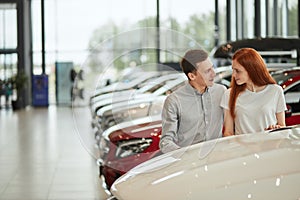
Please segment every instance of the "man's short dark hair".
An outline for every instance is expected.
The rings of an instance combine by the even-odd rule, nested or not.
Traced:
[[[180,63],[182,70],[186,75],[188,78],[188,73],[193,72],[197,69],[196,67],[196,63],[202,62],[206,60],[208,58],[208,54],[205,50],[199,49],[194,49],[186,52]]]

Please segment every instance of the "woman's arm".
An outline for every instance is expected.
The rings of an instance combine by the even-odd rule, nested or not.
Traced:
[[[234,135],[234,122],[229,110],[228,109],[224,109],[224,131],[223,136],[226,136],[224,137]]]
[[[276,113],[277,123],[277,125],[281,125],[279,126],[284,127],[286,126],[285,119],[285,112],[283,111],[284,112]]]

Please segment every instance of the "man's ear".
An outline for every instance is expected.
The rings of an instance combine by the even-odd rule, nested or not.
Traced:
[[[188,76],[190,80],[194,80],[196,77],[194,73],[190,72],[189,71]]]

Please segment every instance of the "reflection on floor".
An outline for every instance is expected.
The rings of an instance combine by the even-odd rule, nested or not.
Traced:
[[[93,136],[90,124],[90,114],[87,107],[75,108],[50,106],[47,108],[28,108],[19,111],[15,111],[4,109],[0,110],[0,199],[3,200],[92,200],[102,200],[107,198],[107,194],[101,189],[101,181],[98,177],[98,170],[95,159],[97,156],[95,152]]]

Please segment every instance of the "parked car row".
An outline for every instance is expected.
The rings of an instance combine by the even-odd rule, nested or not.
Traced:
[[[90,106],[93,118],[92,125],[94,127],[100,125],[102,120],[102,115],[105,111],[114,109],[121,105],[126,111],[125,107],[135,105],[139,105],[142,101],[150,98],[154,99],[158,96],[164,96],[171,92],[184,83],[186,79],[183,73],[174,72],[169,74],[161,73],[156,73],[157,75],[153,77],[146,79],[145,78],[143,82],[139,82],[139,87],[132,88],[132,87],[126,89],[122,91],[112,91],[109,93],[102,94],[96,93],[90,98]],[[100,134],[106,127],[98,127]],[[137,82],[136,79],[132,81]],[[96,136],[99,136],[98,132]],[[137,79],[141,80],[140,78]]]
[[[119,90],[118,83],[113,83],[115,90],[111,90],[112,86],[106,86],[111,89],[103,88],[98,88],[90,98],[90,107],[92,115],[92,126],[94,126],[96,143],[99,149],[99,156],[98,160],[99,168],[99,173],[104,182],[105,187],[109,188],[117,178],[138,164],[149,159],[157,153],[153,153],[158,150],[158,143],[160,135],[161,125],[161,112],[164,101],[167,95],[171,93],[183,84],[187,79],[185,75],[181,72],[167,71],[169,72],[145,72],[147,79],[138,77],[131,79],[130,83],[125,88],[123,82],[121,83],[123,90]]]

